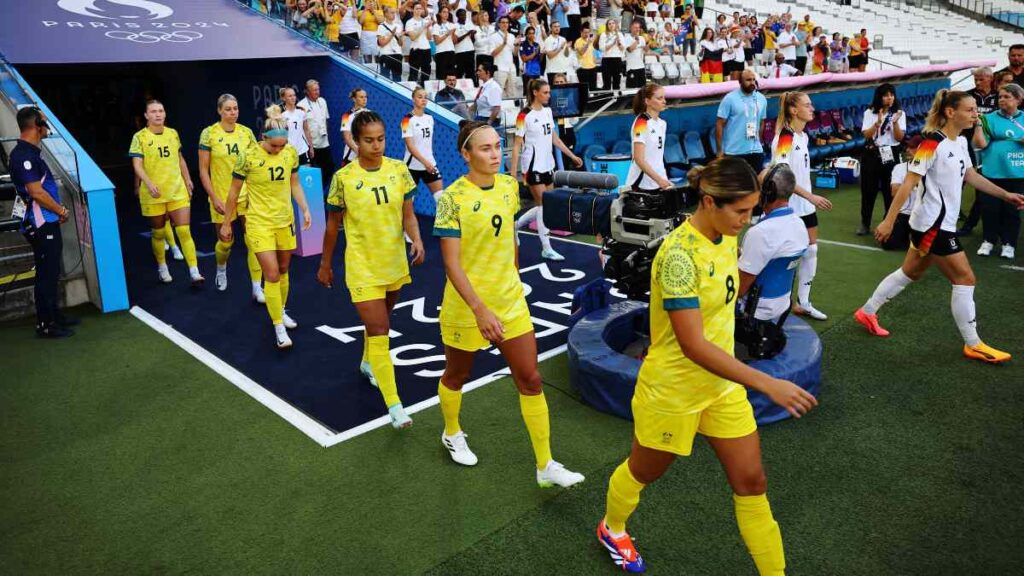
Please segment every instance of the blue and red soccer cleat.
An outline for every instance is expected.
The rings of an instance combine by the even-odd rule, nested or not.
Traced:
[[[618,538],[613,537],[609,531],[603,518],[597,529],[597,536],[599,541],[608,551],[614,563],[625,572],[642,573],[646,571],[646,566],[635,547],[629,535],[625,534]]]

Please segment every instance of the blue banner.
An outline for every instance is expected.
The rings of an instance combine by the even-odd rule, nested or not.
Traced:
[[[0,52],[6,60],[14,64],[96,63],[103,62],[148,62],[257,59],[326,55],[325,50],[230,0],[32,0],[0,0]]]

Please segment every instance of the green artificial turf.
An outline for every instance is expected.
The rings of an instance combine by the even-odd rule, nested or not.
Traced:
[[[588,478],[572,490],[539,490],[534,483],[532,455],[511,382],[505,379],[465,395],[462,422],[482,463],[471,470],[452,464],[437,440],[443,424],[437,407],[420,413],[408,434],[383,428],[325,450],[128,314],[101,315],[86,311],[76,337],[61,341],[35,341],[28,322],[0,326],[0,574],[138,574],[161,573],[244,574],[613,574],[615,570],[592,534],[602,513],[607,477],[629,451],[631,423],[598,413],[577,400],[568,381],[565,355],[541,364],[551,410],[554,456]],[[949,311],[949,286],[934,270],[882,310],[881,318],[893,338],[871,338],[849,318],[882,277],[897,266],[903,255],[822,244],[814,303],[832,317],[816,325],[825,346],[821,407],[806,418],[761,429],[772,504],[782,527],[791,574],[1004,574],[1020,572],[1023,508],[1017,495],[1024,467],[1023,360],[998,368],[965,361]],[[663,479],[647,490],[629,527],[654,574],[753,574],[753,568],[734,524],[729,489],[709,449],[699,440],[694,456],[678,462]],[[1024,357],[1024,334],[1019,331],[1021,271],[1002,268],[1006,261],[973,257],[977,236],[966,241],[980,283],[976,296],[981,335],[991,344]],[[837,210],[822,217],[821,238],[869,246],[869,239],[853,236],[860,198],[849,187],[832,194]]]

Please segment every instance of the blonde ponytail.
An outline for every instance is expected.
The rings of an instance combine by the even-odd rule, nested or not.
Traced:
[[[273,104],[265,109],[266,117],[264,124],[264,134],[272,130],[287,130],[287,121],[280,106]]]
[[[965,92],[942,89],[937,92],[934,98],[930,109],[927,115],[924,129],[924,133],[929,133],[941,130],[947,124],[947,120],[945,113],[946,108],[957,108],[961,100],[970,96]]]

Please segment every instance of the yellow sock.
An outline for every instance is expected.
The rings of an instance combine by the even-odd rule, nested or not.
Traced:
[[[785,559],[780,529],[772,514],[769,503],[765,494],[753,496],[739,496],[734,494],[735,513],[739,530],[761,576],[783,576],[785,572]]]
[[[394,369],[390,356],[389,345],[389,336],[383,335],[379,336],[369,336],[368,341],[368,357],[372,372],[377,381],[378,386],[387,407],[400,403],[395,380]]]
[[[439,379],[438,391],[441,409],[445,424],[445,434],[451,436],[462,430],[459,423],[459,415],[461,407],[462,396],[462,392],[449,389]]]
[[[543,470],[552,459],[551,455],[549,414],[545,396],[541,394],[530,396],[520,394],[519,399],[522,416],[528,431],[534,451],[538,469]]]
[[[165,236],[165,241],[169,247],[174,248],[177,244],[173,232],[171,223],[169,219],[165,221],[163,229]]]
[[[625,533],[625,524],[629,517],[635,510],[639,502],[641,492],[645,485],[636,480],[630,471],[627,458],[613,473],[609,481],[606,503],[606,510],[605,521],[610,531],[617,533]]]
[[[282,309],[286,308],[288,298],[290,282],[288,273],[281,273],[280,276],[280,285],[282,304]]]
[[[281,300],[280,283],[267,281],[264,286],[264,291],[267,309],[273,324],[281,324],[283,321],[283,306]]]
[[[247,263],[250,275],[251,281],[255,283],[262,281],[262,270],[255,253],[250,248],[247,252]]]
[[[189,224],[173,227],[178,237],[178,241],[186,262],[189,267],[197,267],[197,259],[195,245],[191,235]]]
[[[217,267],[225,267],[228,261],[233,243],[233,239],[229,242],[225,242],[218,240],[215,245],[215,256]]]
[[[166,235],[165,228],[153,228],[151,231],[151,244],[153,253],[158,264],[162,265],[166,265],[165,243]]]

